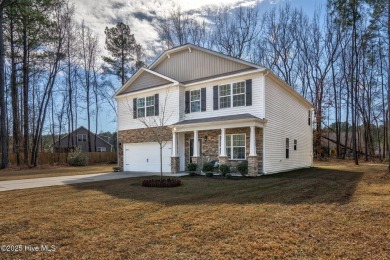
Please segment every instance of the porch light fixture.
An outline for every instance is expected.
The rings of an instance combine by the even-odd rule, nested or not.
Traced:
[[[208,138],[207,134],[204,138],[204,141],[207,142]]]

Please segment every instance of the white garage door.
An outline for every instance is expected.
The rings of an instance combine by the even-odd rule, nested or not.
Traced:
[[[124,144],[124,170],[127,171],[152,172],[160,172],[160,151],[159,144],[155,142],[148,143],[128,143]],[[172,144],[171,142],[167,142],[162,151],[162,168],[163,172],[171,172],[171,148]]]

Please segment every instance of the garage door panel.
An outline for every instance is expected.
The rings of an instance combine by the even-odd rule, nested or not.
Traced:
[[[128,143],[124,144],[124,170],[127,171],[154,172],[160,172],[160,151],[159,144],[155,142],[148,143]],[[162,160],[163,164],[163,172],[170,172],[171,168],[170,166],[171,160],[171,142],[168,142],[163,149],[163,156]]]

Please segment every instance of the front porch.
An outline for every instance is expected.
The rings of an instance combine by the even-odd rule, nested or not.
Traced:
[[[218,161],[220,165],[225,164],[229,166],[234,173],[238,164],[246,160],[248,164],[248,176],[256,176],[262,173],[263,159],[263,128],[266,121],[245,113],[244,115],[228,116],[215,118],[211,118],[191,120],[184,121],[172,126],[172,146],[171,169],[172,173],[185,171],[190,162],[198,164],[198,171],[200,172],[205,162]],[[198,140],[197,145],[195,141],[193,140]]]

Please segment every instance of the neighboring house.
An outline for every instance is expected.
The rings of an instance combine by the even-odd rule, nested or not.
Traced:
[[[82,126],[72,132],[62,137],[60,141],[56,141],[52,146],[55,152],[65,152],[72,149],[76,147],[80,147],[82,151],[87,152],[89,151],[88,141],[89,135],[91,139],[91,152],[112,152],[112,146],[107,138],[109,137],[96,135],[84,127]],[[95,144],[95,138],[96,140],[96,147]]]
[[[118,126],[119,161],[124,171],[142,171],[159,172],[160,168],[159,146],[154,139],[150,128],[146,128],[139,120],[145,117],[159,117],[165,110],[165,116],[170,115],[163,134],[167,144],[163,149],[163,172],[178,172],[186,170],[186,166],[190,161],[200,164],[217,159],[221,164],[225,163],[233,166],[244,160],[248,161],[249,175],[268,174],[312,166],[312,105],[271,71],[261,66],[228,56],[190,44],[167,50],[148,68],[141,68],[117,92],[115,96],[117,102]],[[169,101],[163,106],[166,96]]]

